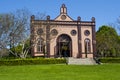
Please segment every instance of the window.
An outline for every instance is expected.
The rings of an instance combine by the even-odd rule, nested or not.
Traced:
[[[37,52],[43,52],[43,47],[44,47],[43,43],[43,39],[39,38],[41,39],[38,39],[37,46]]]
[[[63,14],[61,17],[62,20],[65,20],[66,18],[65,14],[64,16]]]
[[[77,32],[76,30],[72,30],[71,33],[72,36],[74,36],[78,33]]]
[[[56,36],[58,33],[59,32],[55,29],[54,28],[51,32],[52,36]]]
[[[85,52],[86,54],[90,53],[91,49],[90,43],[90,39],[86,38],[88,39],[85,39]]]
[[[87,37],[88,36],[90,35],[90,31],[89,30],[85,30],[84,33]]]
[[[43,33],[43,29],[41,28],[40,27],[37,31],[38,36],[39,35],[42,35]]]

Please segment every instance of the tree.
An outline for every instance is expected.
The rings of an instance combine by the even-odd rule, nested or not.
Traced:
[[[31,12],[27,9],[19,9],[14,12],[5,14],[0,14],[0,51],[4,52],[2,51],[6,50],[10,52],[9,53],[16,57],[26,58],[27,54],[28,54],[31,47],[31,46],[35,46],[34,45],[30,45],[30,19]],[[45,18],[45,14],[43,13],[37,13],[36,16],[37,19],[44,20]]]
[[[30,44],[30,40],[28,39],[23,40],[26,42],[22,42],[20,43],[14,48],[11,48],[12,51],[15,49],[16,53],[20,55],[18,56],[21,58],[26,58],[28,54],[29,52],[30,54],[30,47],[31,49]]]
[[[30,31],[29,26],[29,15],[30,17],[29,12],[27,9],[18,9],[17,11],[13,13],[3,14],[0,15],[0,50],[2,49],[6,49],[13,55],[17,57],[19,57],[19,56],[16,52],[16,51],[15,47],[19,44],[25,44],[25,41],[28,37],[29,39],[29,29]],[[12,51],[11,49],[12,47]],[[24,48],[24,45],[23,46]]]
[[[14,28],[12,27],[14,24],[14,18],[12,14],[1,14],[0,21],[0,49],[2,50],[3,49],[7,49],[9,47],[11,47],[12,39],[10,36],[10,35]],[[11,50],[8,49],[9,50],[12,54]],[[16,55],[16,54],[15,53],[15,55]]]
[[[116,26],[119,31],[120,31],[120,15],[119,18],[117,20],[117,25]],[[118,32],[119,34],[120,36],[120,32]]]
[[[105,26],[105,24],[103,27],[102,25],[96,33],[96,37],[97,45],[96,44],[97,48],[97,52],[99,56],[100,55],[104,57],[109,56],[116,56],[116,54],[117,56],[116,51],[120,49],[119,45],[120,47],[119,42],[119,38],[117,33],[115,29],[109,26]]]

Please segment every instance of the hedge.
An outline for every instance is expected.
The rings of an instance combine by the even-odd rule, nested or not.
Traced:
[[[101,58],[100,61],[102,63],[120,63],[120,58]]]
[[[14,59],[6,60],[8,59],[4,60],[0,60],[0,66],[7,65],[5,66],[10,66],[13,65],[11,66],[18,65],[30,65],[43,64],[61,64],[66,63],[66,60],[62,58],[59,59],[55,58],[34,58],[32,59]]]

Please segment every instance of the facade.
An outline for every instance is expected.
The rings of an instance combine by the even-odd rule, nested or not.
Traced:
[[[31,17],[31,52],[32,56],[39,56],[56,57],[67,57],[84,58],[93,58],[95,56],[96,48],[95,30],[95,18],[93,17],[92,16],[91,21],[81,21],[81,18],[79,17],[78,16],[77,20],[73,20],[70,16],[69,17],[67,13],[67,9],[65,5],[66,4],[62,4],[61,8],[60,9],[60,14],[54,19],[50,19],[50,15],[49,17],[48,15],[46,20],[36,20],[34,15],[32,16]]]

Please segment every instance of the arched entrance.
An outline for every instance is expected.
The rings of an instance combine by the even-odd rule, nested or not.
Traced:
[[[71,38],[67,35],[65,34],[61,34],[63,35],[58,36],[57,41],[57,56],[60,57],[72,57],[72,42]]]

